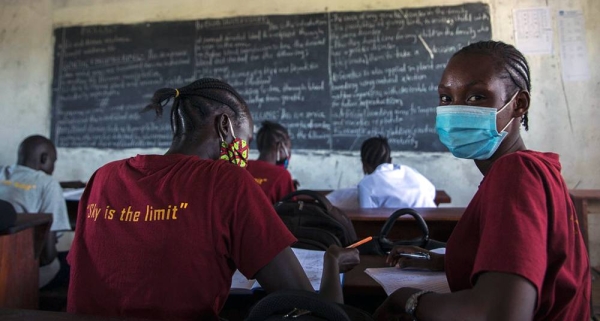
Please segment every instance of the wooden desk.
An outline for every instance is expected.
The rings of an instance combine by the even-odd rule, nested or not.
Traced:
[[[345,303],[362,309],[370,313],[374,313],[376,309],[387,297],[387,295],[382,287],[372,278],[363,271],[367,268],[387,267],[384,256],[361,255],[361,261],[359,265],[344,275],[343,289],[344,301]]]
[[[9,308],[36,309],[38,304],[39,257],[52,222],[52,214],[18,214],[15,226],[4,231],[0,235],[0,307]]]
[[[459,207],[443,207],[439,208],[414,208],[425,220],[429,228],[430,238],[440,241],[446,242],[464,212],[465,208]],[[396,209],[384,208],[378,208],[376,209],[343,209],[352,222],[359,239],[364,237],[378,235],[384,223]],[[400,221],[395,224],[389,236],[392,239],[410,239],[420,236],[418,226],[412,217],[405,216],[400,218]]]
[[[434,201],[436,205],[436,206],[442,203],[447,203],[447,204],[451,203],[451,197],[443,190],[436,190],[436,195]],[[332,192],[334,190],[314,190],[324,195],[326,195]]]

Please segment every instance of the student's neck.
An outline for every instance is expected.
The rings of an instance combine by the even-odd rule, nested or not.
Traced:
[[[275,165],[277,161],[275,153],[270,153],[260,153],[258,160],[269,163]]]
[[[486,176],[494,162],[501,157],[505,155],[519,151],[527,150],[527,149],[520,136],[507,147],[503,148],[501,145],[502,150],[498,150],[490,159],[484,160],[476,160],[474,161],[476,165],[482,174]]]
[[[184,141],[174,141],[169,149],[164,155],[179,154],[197,156],[203,159],[217,159],[218,155],[216,149],[212,148],[208,148],[207,143],[200,143],[202,144],[195,143],[191,143]]]

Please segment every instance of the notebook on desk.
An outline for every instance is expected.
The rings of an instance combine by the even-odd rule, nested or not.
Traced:
[[[382,286],[388,296],[399,288],[406,287],[410,287],[442,293],[449,293],[450,291],[445,272],[435,272],[419,270],[413,270],[399,269],[395,267],[387,267],[385,268],[368,268],[364,271]]]
[[[291,248],[298,259],[315,291],[319,291],[322,275],[325,251],[318,251],[301,249]],[[261,287],[259,283],[255,280],[249,280],[237,269],[232,278],[231,290],[235,290],[235,292],[253,291],[254,290]],[[340,273],[340,280],[343,281],[343,275]]]

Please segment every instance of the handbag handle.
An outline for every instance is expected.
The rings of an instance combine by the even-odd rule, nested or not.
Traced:
[[[285,196],[280,202],[283,202],[291,200],[297,196],[308,196],[317,202],[314,202],[322,207],[327,213],[331,212],[333,208],[331,202],[323,195],[321,193],[310,190],[298,190]]]
[[[408,208],[404,208],[396,211],[390,215],[390,216],[383,226],[380,232],[379,239],[380,242],[389,246],[398,245],[412,245],[419,244],[422,248],[429,240],[429,232],[428,227],[424,219],[414,209]],[[405,215],[409,215],[413,217],[416,221],[418,226],[423,234],[421,238],[413,240],[399,241],[393,242],[386,237],[393,227],[398,218]]]

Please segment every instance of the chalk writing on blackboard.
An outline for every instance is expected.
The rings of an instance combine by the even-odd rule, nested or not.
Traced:
[[[59,147],[126,148],[139,147],[169,147],[171,138],[168,116],[155,121],[153,113],[139,114],[155,90],[162,87],[179,87],[204,76],[223,79],[236,88],[248,103],[257,128],[262,120],[276,120],[287,127],[294,142],[294,149],[357,150],[364,139],[379,134],[387,135],[393,150],[444,151],[435,134],[435,107],[437,103],[437,83],[449,57],[460,48],[469,43],[490,38],[489,6],[475,3],[456,6],[361,12],[338,12],[296,15],[278,15],[119,25],[57,28],[56,36],[53,95],[52,137]]]

